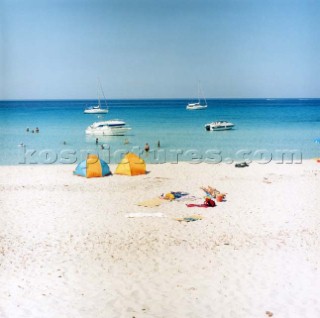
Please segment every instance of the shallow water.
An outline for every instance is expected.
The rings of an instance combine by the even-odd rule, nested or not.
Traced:
[[[88,105],[94,105],[95,101],[80,100],[56,101],[0,101],[0,119],[1,165],[14,165],[26,163],[72,163],[81,161],[87,152],[99,152],[104,159],[113,162],[118,161],[124,151],[141,152],[146,142],[151,146],[151,152],[141,155],[149,162],[165,162],[188,161],[199,162],[203,161],[212,162],[248,159],[258,159],[262,153],[264,161],[270,158],[280,158],[283,151],[288,150],[294,153],[294,158],[308,159],[320,156],[320,145],[314,143],[314,139],[320,137],[320,99],[256,99],[208,100],[208,109],[199,111],[189,111],[184,108],[190,100],[158,99],[160,100],[112,100],[108,102],[110,111],[104,116],[84,114],[83,110]],[[111,119],[123,119],[132,129],[127,136],[99,137],[99,144],[96,145],[95,138],[86,136],[85,131],[86,127],[95,121]],[[217,120],[225,120],[233,122],[236,126],[232,131],[207,132],[204,128],[205,123]],[[30,132],[37,127],[41,130],[38,134]],[[126,138],[130,144],[124,143]],[[158,140],[161,146],[157,148]],[[25,147],[19,147],[22,142]],[[31,131],[26,132],[27,126]],[[103,143],[104,150],[100,149]]]

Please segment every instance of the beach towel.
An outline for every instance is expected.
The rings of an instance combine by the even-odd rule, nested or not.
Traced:
[[[211,200],[213,199],[207,198],[206,198],[203,204],[186,204],[187,207],[198,207],[205,208],[212,207],[216,206],[215,201]]]
[[[175,218],[176,221],[183,222],[181,221],[188,222],[192,222],[194,221],[201,220],[204,218],[200,215],[191,215],[191,216],[179,218]]]
[[[186,204],[187,207],[199,207],[204,208],[208,208],[211,207],[206,204]]]
[[[164,194],[166,195],[162,194],[161,197],[164,199],[172,201],[173,200],[181,199],[181,198],[186,196],[190,194],[186,192],[180,192],[182,191],[175,192],[171,191],[171,192]]]
[[[145,201],[144,201],[137,203],[138,206],[149,207],[154,207],[159,206],[166,201],[160,198],[156,197]]]
[[[187,196],[183,196],[181,197],[176,199],[176,201],[192,201],[201,199],[201,197],[198,197],[190,195],[185,195]]]
[[[190,193],[178,191],[179,192],[173,192],[172,190],[171,194],[173,194],[175,199],[176,199],[180,198],[189,194]]]

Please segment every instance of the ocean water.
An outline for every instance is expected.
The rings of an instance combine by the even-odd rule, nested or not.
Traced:
[[[84,114],[83,110],[88,105],[94,105],[97,101],[79,100],[30,101],[0,101],[0,144],[1,150],[0,165],[37,164],[63,164],[79,162],[84,159],[87,153],[97,153],[108,162],[117,162],[125,151],[132,151],[139,153],[149,162],[171,162],[188,161],[193,163],[204,162],[212,163],[240,161],[244,159],[266,162],[270,159],[279,161],[283,153],[292,153],[295,161],[320,157],[320,144],[315,144],[314,139],[320,137],[320,99],[214,99],[208,100],[208,109],[199,111],[189,111],[184,108],[190,100],[178,99],[160,99],[156,100],[108,100],[109,113],[103,116]],[[96,121],[122,118],[132,129],[127,136],[99,136],[98,146],[94,137],[85,136],[85,128]],[[227,120],[235,124],[235,129],[228,131],[206,132],[204,124],[217,120]],[[142,152],[145,143],[149,143],[151,150],[148,154]],[[41,130],[38,134],[30,132],[37,127]],[[125,144],[125,138],[130,142]],[[31,129],[28,133],[25,128]],[[160,140],[160,149],[157,145]]]

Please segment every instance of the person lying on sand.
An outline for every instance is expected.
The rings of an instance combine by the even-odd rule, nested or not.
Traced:
[[[216,198],[216,196],[220,194],[224,196],[226,195],[222,193],[220,193],[220,191],[216,189],[211,187],[212,186],[208,186],[206,187],[200,187],[200,189],[201,189],[208,195],[213,196],[211,197]]]

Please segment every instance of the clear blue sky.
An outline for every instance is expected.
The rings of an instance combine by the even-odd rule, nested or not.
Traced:
[[[197,83],[200,79],[206,97],[220,98],[291,97],[320,97],[320,1],[314,0],[105,0],[27,0],[0,0],[0,99],[77,99],[97,97],[97,78],[101,80],[107,98],[168,98],[191,97],[197,95]]]

